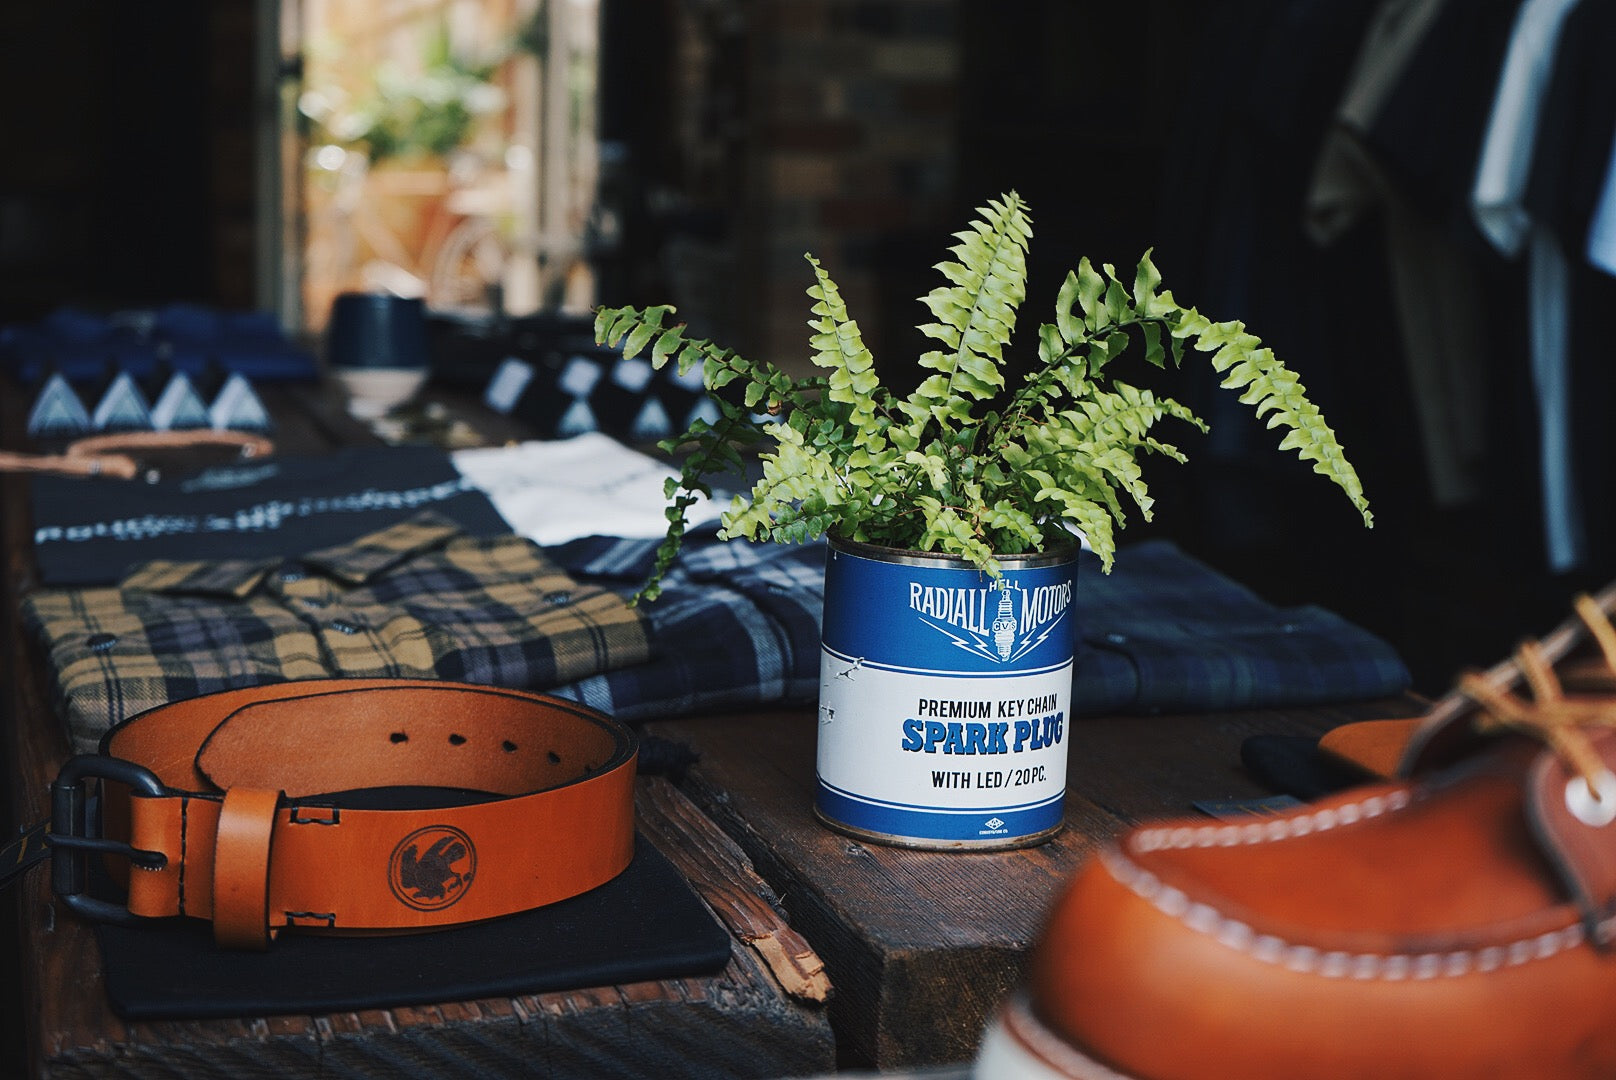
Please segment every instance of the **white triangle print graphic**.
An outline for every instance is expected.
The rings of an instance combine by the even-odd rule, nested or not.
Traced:
[[[92,417],[92,425],[97,430],[148,430],[151,426],[151,419],[148,405],[131,376],[125,371],[115,377],[98,403]]]
[[[180,430],[209,427],[210,421],[206,405],[185,373],[177,372],[168,381],[151,409],[152,426],[158,430]]]
[[[649,398],[636,417],[631,427],[630,438],[636,441],[650,441],[665,438],[672,433],[671,421],[661,402],[654,398]]]
[[[558,436],[565,437],[592,432],[597,429],[597,422],[588,405],[582,401],[577,401],[567,409],[558,422],[557,431]]]
[[[685,424],[687,428],[698,419],[711,423],[715,423],[719,420],[721,415],[717,406],[710,399],[704,398],[697,402],[688,415]]]
[[[27,433],[33,437],[76,435],[91,430],[91,420],[88,412],[65,378],[58,373],[47,379],[31,410],[27,423]]]
[[[614,382],[621,387],[635,393],[643,392],[654,374],[654,370],[650,362],[642,358],[637,357],[630,359],[620,359],[614,366],[612,376]]]
[[[238,373],[231,373],[209,409],[209,424],[216,429],[259,431],[269,431],[272,425],[268,412],[246,378]]]
[[[557,383],[563,391],[576,398],[583,398],[591,392],[601,377],[601,369],[582,356],[572,356],[562,370]]]

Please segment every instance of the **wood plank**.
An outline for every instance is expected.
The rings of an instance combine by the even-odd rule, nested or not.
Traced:
[[[665,852],[739,940],[752,949],[791,997],[823,1005],[832,989],[822,961],[809,943],[788,924],[767,884],[757,875],[740,849],[721,831],[699,827],[706,820],[694,806],[666,780],[642,779],[638,792],[639,819],[642,831]]]
[[[1094,846],[1139,819],[1193,813],[1193,800],[1267,795],[1239,766],[1239,743],[1250,734],[1315,734],[1348,719],[1413,714],[1420,703],[1400,700],[1338,707],[1188,716],[1079,719],[1072,724],[1065,827],[1052,841],[1034,848],[1000,852],[930,852],[866,843],[830,830],[812,816],[816,722],[810,712],[676,719],[649,725],[648,733],[686,743],[699,755],[682,784],[699,807],[727,829],[779,895],[794,927],[813,943],[837,989],[830,1012],[846,1066],[894,1069],[969,1061],[992,1010],[1016,982],[1050,901]]]

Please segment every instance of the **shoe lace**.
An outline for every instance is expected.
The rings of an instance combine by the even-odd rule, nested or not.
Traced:
[[[1589,729],[1616,727],[1616,698],[1604,695],[1566,695],[1558,675],[1537,641],[1522,642],[1516,653],[1517,665],[1532,693],[1529,701],[1511,690],[1501,689],[1480,674],[1468,673],[1460,678],[1459,690],[1483,708],[1474,721],[1479,732],[1516,731],[1540,740],[1563,760],[1582,787],[1582,795],[1600,804],[1600,817],[1616,818],[1616,779],[1593,746]],[[1616,675],[1616,628],[1597,602],[1585,594],[1575,599],[1575,608],[1601,653],[1607,668]]]

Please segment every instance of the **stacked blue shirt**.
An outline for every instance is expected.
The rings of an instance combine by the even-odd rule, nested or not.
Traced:
[[[1212,711],[1316,704],[1387,696],[1407,689],[1411,677],[1387,642],[1325,609],[1314,606],[1277,607],[1163,540],[1123,547],[1109,576],[1090,552],[1083,552],[1078,578],[1079,639],[1074,667],[1073,710],[1078,715]],[[817,699],[824,544],[780,545],[720,541],[709,531],[692,533],[659,598],[642,609],[649,622],[651,660],[593,676],[554,691],[630,721],[775,704],[809,706]],[[579,579],[631,592],[644,580],[654,560],[656,541],[590,538],[546,549],[549,556]]]

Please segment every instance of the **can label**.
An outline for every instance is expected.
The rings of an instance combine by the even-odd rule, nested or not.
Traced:
[[[859,832],[906,842],[1005,847],[1054,829],[1062,821],[1075,617],[1072,606],[1076,559],[1022,566],[1012,559],[998,581],[958,560],[887,560],[850,552],[832,543],[827,560],[819,707],[817,809],[824,819]]]

